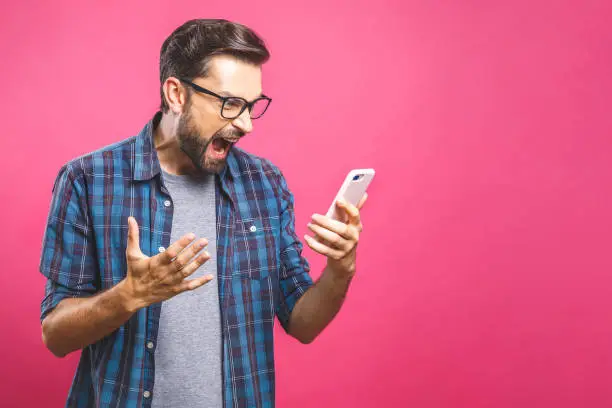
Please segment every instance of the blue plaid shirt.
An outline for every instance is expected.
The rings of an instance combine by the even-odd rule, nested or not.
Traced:
[[[294,231],[293,197],[280,171],[268,161],[234,148],[230,152],[225,170],[215,178],[216,199],[218,283],[222,326],[224,407],[274,407],[273,323],[275,315],[286,330],[295,303],[312,284],[307,261],[301,256],[302,246]],[[48,278],[41,308],[41,321],[64,298],[92,296],[119,283],[126,275],[127,217],[134,216],[139,224],[141,250],[148,256],[155,255],[170,245],[173,211],[171,199],[163,183],[152,134],[161,117],[160,112],[136,136],[76,159],[63,166],[56,180],[44,239],[40,267],[41,273]],[[66,405],[72,407],[147,407],[151,406],[155,364],[153,348],[145,347],[149,343],[156,344],[161,302],[135,312],[125,324],[108,336],[83,349]]]

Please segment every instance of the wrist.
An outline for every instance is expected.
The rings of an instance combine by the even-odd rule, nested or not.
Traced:
[[[355,274],[356,268],[354,263],[347,265],[337,261],[328,260],[327,265],[327,269],[329,273],[333,278],[334,281],[350,281]]]
[[[117,284],[114,288],[116,292],[120,299],[120,303],[123,309],[130,314],[134,313],[143,307],[147,306],[142,300],[138,299],[135,295],[127,278],[125,278]]]
[[[327,268],[336,279],[351,280],[355,274],[357,268],[356,267],[355,262],[348,260],[341,260],[337,261],[332,259],[327,259]]]

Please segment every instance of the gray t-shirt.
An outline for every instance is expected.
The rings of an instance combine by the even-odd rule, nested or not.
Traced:
[[[187,233],[193,232],[197,238],[207,238],[209,243],[206,249],[211,254],[211,259],[197,270],[189,279],[211,273],[215,279],[196,290],[182,293],[162,303],[155,357],[155,374],[152,404],[153,408],[189,408],[194,407],[203,408],[222,407],[222,346],[220,312],[218,293],[216,247],[216,216],[214,175],[210,174],[199,176],[178,176],[162,172],[163,181],[172,198],[173,212],[171,244]]]

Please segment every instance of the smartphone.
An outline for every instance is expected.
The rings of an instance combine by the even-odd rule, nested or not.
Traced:
[[[336,201],[341,198],[355,206],[360,202],[373,178],[376,172],[372,169],[354,169],[349,172],[339,190],[326,215],[332,219],[344,221],[344,215],[339,214],[336,205]]]

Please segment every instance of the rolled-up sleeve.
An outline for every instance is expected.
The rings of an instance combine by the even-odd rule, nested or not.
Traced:
[[[83,297],[90,296],[96,292],[97,280],[97,266],[95,260],[94,243],[87,208],[87,199],[85,187],[82,178],[75,175],[71,167],[67,164],[60,171],[54,183],[52,199],[43,240],[39,271],[47,278],[44,297],[41,303],[41,322],[57,305],[62,300],[69,297]]]
[[[286,332],[288,329],[290,316],[296,303],[303,294],[312,286],[313,282],[309,274],[310,268],[308,262],[302,255],[303,246],[295,232],[294,200],[293,195],[288,188],[286,181],[280,170],[276,169],[280,207],[280,219],[281,223],[280,240],[280,268],[279,275],[280,297],[276,307],[276,313],[281,324]]]

